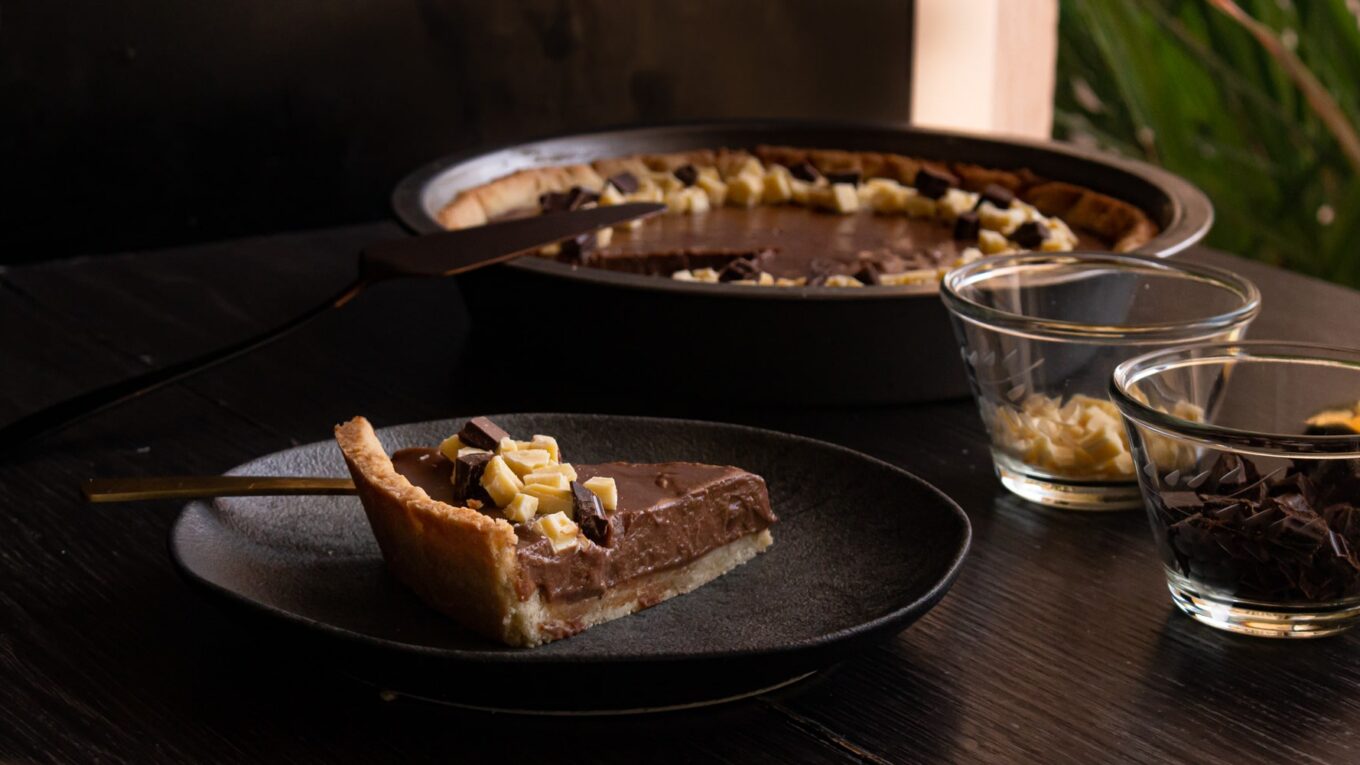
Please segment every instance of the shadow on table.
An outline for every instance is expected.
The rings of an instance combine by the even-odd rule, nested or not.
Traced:
[[[1264,756],[1275,758],[1290,750],[1322,751],[1330,744],[1346,749],[1348,744],[1339,737],[1335,722],[1354,712],[1353,677],[1335,670],[1351,665],[1357,647],[1355,634],[1327,638],[1281,640],[1231,634],[1196,622],[1167,603],[1167,616],[1150,658],[1141,692],[1133,700],[1137,719],[1186,726],[1186,734],[1210,740],[1219,738],[1244,751],[1254,744]],[[1145,734],[1166,735],[1171,731],[1165,727]]]

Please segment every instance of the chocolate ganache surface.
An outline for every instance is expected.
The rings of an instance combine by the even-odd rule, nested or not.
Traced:
[[[668,275],[678,270],[710,267],[719,268],[738,257],[769,253],[761,262],[762,269],[777,277],[795,278],[820,271],[852,273],[862,259],[872,259],[888,272],[933,268],[954,262],[967,248],[976,246],[976,240],[955,240],[952,225],[936,220],[877,214],[866,210],[845,216],[790,206],[760,206],[751,208],[718,207],[700,214],[660,215],[633,229],[617,228],[609,244],[584,255],[583,262],[587,266],[634,273]],[[1080,249],[1108,250],[1111,245],[1085,232],[1076,232]],[[839,268],[822,264],[829,261],[839,264]]]
[[[575,465],[579,482],[598,476],[614,478],[618,491],[618,506],[609,517],[620,529],[611,546],[584,544],[568,552],[555,553],[549,540],[530,524],[515,524],[521,576],[517,594],[526,599],[537,589],[551,601],[571,601],[602,595],[614,584],[657,571],[678,567],[741,537],[764,530],[776,521],[763,479],[739,468],[684,462],[641,464],[617,462],[594,465]],[[398,450],[392,458],[395,469],[434,500],[458,505],[451,482],[452,464],[435,449],[413,448]],[[480,510],[493,517],[504,517],[492,507]]]

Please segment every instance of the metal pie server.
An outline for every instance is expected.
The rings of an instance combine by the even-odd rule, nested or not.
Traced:
[[[516,258],[541,247],[635,219],[649,217],[666,209],[662,203],[633,203],[517,219],[464,229],[423,235],[373,244],[360,252],[358,277],[331,299],[274,328],[231,345],[70,398],[20,418],[0,428],[0,453],[10,451],[25,443],[261,347],[284,336],[330,310],[345,305],[375,283],[398,278],[420,278],[452,276]]]

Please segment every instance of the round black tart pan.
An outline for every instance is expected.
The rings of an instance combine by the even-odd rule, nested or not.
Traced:
[[[573,266],[542,258],[529,257],[461,277],[459,283],[474,320],[468,353],[502,356],[499,350],[551,332],[568,347],[591,348],[591,357],[612,359],[612,367],[597,374],[563,375],[562,385],[594,393],[647,391],[657,397],[780,405],[901,403],[964,396],[968,389],[956,342],[935,286],[758,288],[698,283]],[[400,221],[418,234],[440,230],[435,214],[461,191],[525,168],[586,162],[606,157],[724,147],[753,148],[759,144],[885,152],[1006,169],[1028,168],[1043,177],[1078,184],[1140,206],[1162,231],[1137,252],[1159,256],[1173,255],[1204,237],[1213,221],[1213,209],[1205,194],[1186,181],[1155,166],[1062,144],[987,138],[903,128],[855,124],[755,121],[637,127],[563,136],[443,158],[413,172],[394,189],[393,204]],[[516,378],[541,386],[534,375],[506,375],[503,384],[512,387]]]

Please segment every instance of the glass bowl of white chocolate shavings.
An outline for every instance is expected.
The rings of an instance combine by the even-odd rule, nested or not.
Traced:
[[[1023,253],[987,258],[952,270],[944,279],[941,294],[951,316],[973,392],[990,437],[994,466],[1001,483],[1020,497],[1045,505],[1082,510],[1132,509],[1142,505],[1127,435],[1119,413],[1106,394],[1113,369],[1125,359],[1158,349],[1194,343],[1239,340],[1260,309],[1260,295],[1253,284],[1230,271],[1196,264],[1109,253]],[[1192,421],[1200,415],[1186,407],[1174,415]]]

